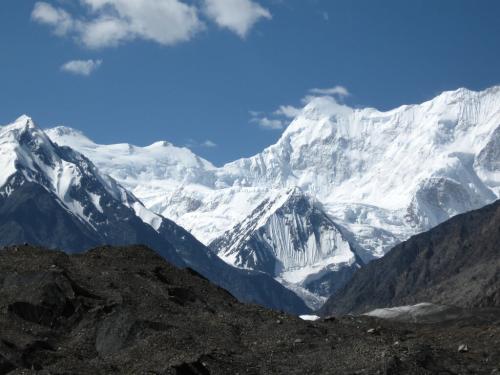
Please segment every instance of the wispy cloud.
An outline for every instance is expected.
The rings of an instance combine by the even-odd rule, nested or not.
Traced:
[[[327,88],[314,88],[309,90],[309,93],[313,95],[320,95],[331,96],[346,97],[351,96],[349,92],[345,87],[341,86],[333,86],[335,87]]]
[[[252,0],[200,0],[202,3],[183,0],[78,0],[81,12],[69,12],[59,5],[46,1],[40,1],[35,4],[31,16],[33,21],[50,27],[57,36],[64,37],[70,37],[88,48],[95,49],[116,46],[134,40],[145,40],[168,46],[191,40],[196,35],[206,29],[206,23],[202,18],[204,17],[213,21],[219,26],[231,30],[241,37],[245,37],[256,22],[261,19],[270,19],[271,15],[269,11]]]
[[[32,20],[39,23],[48,25],[52,26],[55,34],[59,36],[63,36],[70,32],[75,26],[75,22],[70,14],[64,10],[60,8],[56,8],[49,4],[44,2],[37,2],[34,7],[31,16]]]
[[[206,15],[216,23],[219,27],[226,28],[234,32],[243,38],[248,34],[253,25],[261,19],[271,19],[272,17],[270,12],[254,1],[248,0],[204,0],[204,8]]]
[[[281,105],[276,110],[269,114],[258,111],[249,111],[251,117],[249,122],[257,124],[262,128],[269,130],[280,130],[285,128],[289,123],[293,119],[300,115],[304,107],[317,97],[332,97],[336,102],[340,99],[350,96],[349,90],[342,86],[336,86],[329,88],[315,88],[308,90],[308,94],[301,99],[302,107],[297,107],[293,105]]]
[[[301,109],[302,108],[295,107],[291,105],[282,105],[273,113],[278,116],[282,116],[288,118],[294,118],[300,113]]]
[[[201,144],[202,147],[210,148],[214,148],[218,146],[217,145],[216,143],[212,141],[207,139],[208,140],[203,141]]]
[[[251,118],[250,122],[258,124],[261,128],[268,130],[280,130],[284,128],[286,123],[283,120],[276,118],[273,119],[266,116],[255,116]]]
[[[218,145],[214,142],[208,139],[203,141],[198,141],[194,139],[188,139],[186,143],[185,144],[186,147],[191,149],[196,148],[216,148]]]
[[[101,66],[103,60],[73,60],[69,61],[61,66],[61,70],[68,73],[85,76],[89,76],[91,74]]]

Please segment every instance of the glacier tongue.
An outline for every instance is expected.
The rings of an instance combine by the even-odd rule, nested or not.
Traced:
[[[345,229],[343,235],[356,249],[356,254],[365,262],[382,256],[395,244],[417,233],[428,229],[456,214],[480,207],[498,198],[500,193],[500,85],[480,92],[463,89],[445,92],[433,99],[418,105],[407,105],[385,112],[370,108],[355,109],[338,103],[331,97],[314,97],[285,130],[278,142],[252,157],[241,159],[218,168],[186,149],[162,141],[143,148],[126,144],[114,145],[98,145],[79,133],[67,128],[52,128],[47,132],[53,141],[76,149],[86,155],[102,170],[109,174],[130,190],[150,209],[177,222],[207,245],[240,223],[249,223],[247,218],[258,207],[286,194],[289,188],[299,187],[305,194],[322,203],[322,208],[336,224]],[[284,252],[279,266],[289,270],[300,263],[305,271],[312,259],[337,262],[317,247],[308,247],[318,252],[296,254],[288,250]],[[292,241],[285,236],[293,235],[283,221],[268,226],[269,232],[263,231],[261,241],[274,246],[280,241],[284,250]],[[253,268],[252,258],[232,252],[223,252],[227,262]],[[267,254],[278,254],[276,248]],[[338,241],[332,237],[328,241]]]

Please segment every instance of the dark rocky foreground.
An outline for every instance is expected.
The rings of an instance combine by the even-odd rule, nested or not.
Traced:
[[[390,322],[367,317],[349,317],[311,322],[256,306],[241,304],[229,294],[192,271],[178,269],[170,265],[152,251],[142,247],[115,248],[103,247],[81,254],[73,255],[27,247],[8,247],[0,252],[0,373],[84,374],[325,374],[500,374],[500,314],[498,310],[479,310],[474,313],[436,324],[415,324]]]

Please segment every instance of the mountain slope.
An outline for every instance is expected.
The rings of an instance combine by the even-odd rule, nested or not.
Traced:
[[[494,182],[497,178],[490,172],[490,179],[480,179],[484,168],[480,163],[473,164],[476,158],[496,136],[500,121],[500,86],[480,92],[474,92],[464,89],[444,93],[432,100],[419,105],[405,106],[384,113],[371,108],[353,109],[326,97],[313,99],[291,123],[278,142],[254,157],[236,161],[225,166],[219,177],[229,184],[236,180],[245,181],[249,186],[264,185],[275,187],[296,185],[319,200],[335,221],[349,229],[367,252],[366,258],[380,257],[396,243],[416,233],[429,229],[456,214],[482,206],[498,198]],[[498,160],[493,160],[491,167],[496,171]],[[491,153],[493,159],[498,155]]]
[[[201,241],[206,244],[227,230],[236,222],[242,220],[256,207],[256,203],[264,200],[270,190],[266,187],[243,187],[236,183],[234,187],[226,185],[217,178],[218,169],[209,162],[197,156],[186,148],[177,147],[165,141],[160,141],[145,147],[140,147],[129,144],[101,145],[92,141],[79,131],[63,126],[45,130],[52,141],[60,145],[68,146],[84,154],[96,164],[100,170],[112,177],[136,196],[150,209],[174,221],[187,229]]]
[[[259,303],[270,307],[296,313],[307,312],[307,308],[296,295],[265,274],[237,269],[226,264],[212,253],[189,233],[170,221],[148,210],[135,197],[109,177],[100,173],[87,158],[67,147],[56,146],[28,117],[22,117],[14,123],[0,128],[0,164],[6,167],[0,172],[0,235],[0,245],[20,244],[25,242],[77,252],[102,244],[113,245],[144,244],[153,248],[175,265],[182,267],[191,267],[222,287],[226,288],[243,301]]]
[[[11,193],[8,199],[0,196],[0,236],[3,245],[16,244],[25,242],[37,244],[44,243],[47,247],[54,248],[58,247],[70,249],[74,246],[85,248],[89,248],[97,244],[94,231],[89,228],[76,217],[68,213],[47,190],[37,184],[25,183]]]
[[[169,220],[164,219],[158,231],[161,237],[167,240],[176,250],[176,254],[181,257],[185,265],[199,272],[211,281],[229,291],[241,301],[249,303],[256,303],[266,307],[295,314],[304,314],[310,310],[300,298],[293,292],[284,287],[267,274],[252,270],[238,269],[227,264],[184,229]]]
[[[483,208],[457,216],[429,231],[415,236],[395,247],[384,258],[374,261],[356,273],[348,284],[334,296],[330,298],[321,310],[323,315],[355,313],[363,313],[381,307],[408,305],[423,302],[428,302],[466,307],[500,307],[500,200]]]
[[[362,264],[348,241],[343,235],[340,228],[323,212],[319,204],[314,202],[297,188],[293,188],[272,199],[265,200],[244,220],[210,244],[210,248],[228,263],[243,268],[262,271],[280,280],[289,287],[304,288],[321,297],[328,297],[338,288],[342,286],[342,280],[335,280],[335,274],[350,274]]]
[[[188,151],[163,142],[142,148],[129,145],[98,145],[76,131],[66,128],[53,128],[47,132],[55,142],[73,147],[88,156],[101,169],[115,178],[141,199],[148,208],[179,223],[204,243],[208,244],[247,219],[258,206],[296,186],[321,203],[325,212],[357,248],[357,253],[364,262],[379,258],[395,245],[413,235],[429,229],[457,214],[481,207],[500,198],[500,163],[498,149],[500,138],[500,85],[480,92],[463,89],[446,92],[422,104],[404,106],[384,112],[371,108],[355,109],[338,103],[331,97],[313,97],[291,123],[276,143],[253,157],[238,160],[218,168]]]
[[[55,247],[62,246],[69,251],[80,251],[100,243],[118,244],[122,243],[149,242],[151,246],[165,249],[165,255],[170,257],[175,264],[182,265],[182,260],[177,257],[173,248],[157,237],[155,228],[160,225],[162,218],[146,210],[139,201],[109,177],[101,174],[87,158],[67,147],[58,147],[27,117],[21,117],[15,123],[0,128],[1,163],[8,166],[0,176],[1,219],[4,225],[19,229],[10,235],[17,233],[29,240],[43,241],[45,245]],[[7,234],[2,239],[2,244],[19,243],[21,238],[11,237]],[[76,235],[79,231],[81,235],[79,240],[65,243],[69,236]],[[58,230],[51,231],[51,226]]]

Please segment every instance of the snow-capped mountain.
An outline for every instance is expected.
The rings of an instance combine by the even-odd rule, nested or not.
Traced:
[[[228,263],[244,268],[262,271],[280,280],[297,291],[303,288],[321,297],[328,297],[337,289],[343,285],[343,280],[362,264],[348,240],[344,236],[340,229],[322,209],[319,202],[315,202],[298,188],[291,188],[276,197],[265,199],[248,217],[210,244],[210,248]]]
[[[77,130],[62,126],[45,130],[50,138],[58,144],[68,146],[79,151],[88,157],[104,172],[110,175],[139,198],[151,210],[169,218],[190,231],[202,242],[207,244],[227,230],[235,223],[245,218],[266,196],[269,191],[267,187],[242,187],[237,180],[233,187],[226,185],[217,178],[219,170],[209,162],[199,157],[186,148],[177,147],[165,141],[160,141],[146,147],[140,147],[129,144],[101,145],[95,143]]]
[[[407,105],[385,112],[370,108],[355,109],[339,103],[330,97],[315,97],[305,106],[284,132],[278,142],[252,157],[241,159],[218,168],[187,150],[162,142],[143,148],[126,145],[99,146],[73,130],[58,127],[48,132],[55,142],[71,146],[84,153],[104,171],[112,176],[134,193],[148,208],[179,223],[207,245],[247,218],[263,202],[284,194],[289,188],[298,187],[306,194],[322,204],[323,209],[344,234],[364,262],[383,256],[391,247],[415,234],[433,227],[457,214],[483,206],[498,198],[500,194],[499,150],[500,134],[500,86],[478,92],[462,89],[446,92],[420,105]],[[242,257],[225,257],[226,261],[239,262]],[[285,243],[283,248],[274,248],[275,255],[290,246]],[[277,237],[268,243],[281,244]]]
[[[0,162],[2,166],[0,177],[0,196],[5,200],[16,195],[27,186],[33,186],[51,196],[59,209],[66,213],[73,223],[84,231],[87,240],[65,245],[66,250],[78,251],[100,242],[113,244],[125,241],[129,235],[127,225],[139,220],[147,225],[151,232],[155,232],[161,226],[162,218],[146,209],[137,199],[108,176],[100,173],[92,163],[83,155],[67,147],[61,147],[54,145],[44,132],[36,126],[28,116],[22,116],[12,124],[0,128]],[[51,237],[44,239],[45,246],[57,245],[60,241],[55,237],[60,234],[64,240],[63,233],[53,233]],[[26,233],[26,223],[19,223],[19,230],[11,232],[10,237],[16,233],[22,236]],[[179,259],[172,259],[178,264],[182,264]],[[3,236],[2,241],[7,241]],[[50,225],[55,223],[44,223]]]
[[[444,93],[432,100],[419,105],[405,106],[384,113],[371,108],[353,109],[335,102],[332,98],[324,97],[312,100],[286,130],[279,141],[255,157],[239,160],[224,167],[224,180],[227,184],[237,179],[253,186],[267,185],[272,187],[297,186],[318,199],[336,222],[347,227],[366,251],[366,258],[382,256],[393,244],[413,234],[430,228],[456,214],[482,206],[494,200],[499,195],[497,174],[486,169],[480,162],[475,164],[476,156],[494,148],[495,130],[500,126],[500,86],[481,92],[474,92],[463,89]],[[498,171],[498,158],[490,164],[490,169]],[[495,160],[494,152],[489,152]]]
[[[228,290],[241,300],[295,313],[303,313],[309,311],[300,299],[269,276],[255,271],[237,269],[225,263],[183,228],[144,207],[141,202],[109,176],[101,173],[88,158],[68,147],[55,145],[44,132],[36,126],[29,117],[22,116],[12,124],[0,128],[0,245],[12,245],[26,242],[51,248],[58,248],[68,251],[82,251],[98,245],[116,245],[143,244],[151,247],[168,260],[178,266],[192,268],[212,281]]]

